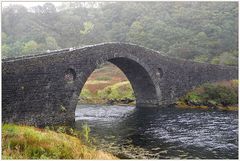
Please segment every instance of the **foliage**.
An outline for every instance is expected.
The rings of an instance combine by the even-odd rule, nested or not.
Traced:
[[[2,32],[1,36],[2,38],[2,44],[6,44],[8,40],[8,37],[6,33]]]
[[[45,38],[47,39],[45,40],[46,42],[46,49],[50,50],[59,49],[59,47],[54,37],[49,36]]]
[[[85,139],[88,143],[91,142],[91,141],[89,137],[90,131],[91,131],[88,125],[86,124],[88,123],[84,123],[82,126],[83,135]]]
[[[92,22],[88,21],[86,22],[84,22],[84,29],[82,30],[80,30],[80,34],[84,35],[89,33],[90,31],[91,33],[92,28],[93,30],[94,24]]]
[[[127,40],[134,43],[140,43],[144,41],[145,34],[144,29],[144,28],[140,22],[138,21],[134,21],[130,27],[129,32],[127,34]]]
[[[83,88],[81,92],[81,98],[83,99],[87,99],[91,98],[91,93],[88,89],[84,88]]]
[[[127,99],[132,99],[134,100],[135,98],[131,85],[128,81],[123,82],[117,83],[111,86],[109,86],[107,87],[102,90],[98,91],[98,96],[103,99],[105,100],[109,100],[114,99],[119,100],[129,98]]]
[[[11,49],[10,48],[8,45],[4,44],[3,46],[2,44],[2,50],[1,48],[2,53],[2,57],[5,58],[9,56],[10,54]]]
[[[231,65],[235,66],[233,65],[237,66],[238,64],[237,54],[234,54],[238,52],[237,51],[233,51],[231,52],[225,52],[220,55],[220,60],[219,64],[226,65]]]
[[[135,97],[131,86],[129,82],[128,81],[124,81],[119,83],[115,83],[112,85],[108,85],[104,88],[101,91],[100,89],[96,91],[96,93],[91,92],[88,88],[84,86],[80,96],[80,102],[83,103],[87,103],[94,104],[96,103],[101,104],[105,104],[112,100],[113,101],[114,99],[115,103],[119,103],[123,104],[124,100],[130,100],[134,101],[135,99]],[[96,84],[100,82],[96,80]]]
[[[194,61],[199,62],[207,62],[209,57],[208,55],[198,55],[200,56],[196,56],[194,59]]]
[[[54,131],[59,133],[63,133],[69,135],[79,138],[84,144],[91,146],[92,144],[95,140],[94,138],[90,137],[90,132],[91,130],[87,123],[83,123],[82,126],[82,131],[77,130],[68,126],[58,125],[46,126],[45,129]]]
[[[45,129],[40,129],[32,127],[26,126],[21,126],[10,124],[4,124],[2,130],[2,155],[3,159],[117,159],[110,154],[99,151],[89,147],[83,144],[82,141],[75,137],[62,133],[57,133],[53,131]]]
[[[38,44],[34,41],[32,40],[26,43],[25,44],[22,49],[22,53],[25,55],[35,53],[38,49]]]
[[[221,106],[219,107],[236,106],[238,103],[238,82],[237,80],[234,80],[230,81],[224,81],[216,83],[209,84],[209,83],[203,85],[189,92],[183,97],[181,98],[179,103],[186,103],[187,105],[200,106],[204,105],[209,106],[216,107]]]
[[[111,41],[120,42],[128,42],[137,44],[160,51],[165,55],[202,62],[207,62],[217,64],[238,66],[238,3],[236,2],[138,2],[65,2],[58,9],[52,3],[47,3],[42,6],[38,6],[28,9],[20,5],[13,5],[3,8],[2,13],[2,44],[4,57],[12,57],[21,55],[32,54],[36,52],[42,52],[46,50],[52,50],[60,48],[75,47]]]
[[[125,104],[134,103],[135,97],[134,97],[132,88],[130,84],[131,83],[127,81],[127,78],[121,70],[114,65],[110,63],[105,63],[107,64],[103,64],[101,68],[95,70],[89,77],[87,81],[83,87],[79,98],[79,103],[88,104]],[[106,94],[107,93],[104,92],[109,91],[110,89],[113,94],[108,96],[102,96]],[[116,98],[116,94],[121,95],[122,92],[122,95],[117,97]],[[123,83],[118,83],[121,82]]]

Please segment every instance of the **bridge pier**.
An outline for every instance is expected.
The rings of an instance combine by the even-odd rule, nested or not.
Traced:
[[[161,106],[161,103],[157,100],[138,100],[136,103],[136,107],[140,108],[145,107],[157,107]]]

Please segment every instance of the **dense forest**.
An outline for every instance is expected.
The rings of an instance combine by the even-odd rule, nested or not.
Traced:
[[[192,60],[200,62],[206,62],[215,64],[232,65],[236,66],[238,63],[238,2],[65,2],[60,6],[55,6],[51,3],[46,3],[42,6],[37,6],[29,8],[19,5],[10,5],[2,9],[2,58],[33,54],[39,53],[62,48],[77,47],[106,42],[124,42],[138,44],[159,51],[163,54],[168,56]]]

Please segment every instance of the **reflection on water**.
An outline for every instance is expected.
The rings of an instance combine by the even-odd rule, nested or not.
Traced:
[[[127,106],[105,106],[99,105],[95,106],[85,105],[79,105],[76,110],[76,127],[80,129],[83,122],[87,122],[91,129],[91,136],[94,136],[98,142],[98,147],[105,150],[113,153],[122,158],[154,159],[181,158],[207,158],[209,159],[238,158],[238,116],[237,112],[206,111],[200,110],[182,110],[172,107],[160,108],[138,108]]]

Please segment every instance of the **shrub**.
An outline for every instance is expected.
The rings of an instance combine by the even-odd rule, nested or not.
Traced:
[[[92,97],[92,93],[88,90],[89,89],[83,88],[81,92],[80,98],[81,97],[83,99],[87,99]]]
[[[187,93],[184,97],[180,98],[180,102],[183,102],[189,105],[199,105],[218,106],[229,106],[238,104],[238,82],[237,80],[234,80],[230,81],[225,81],[214,83],[207,83]]]

